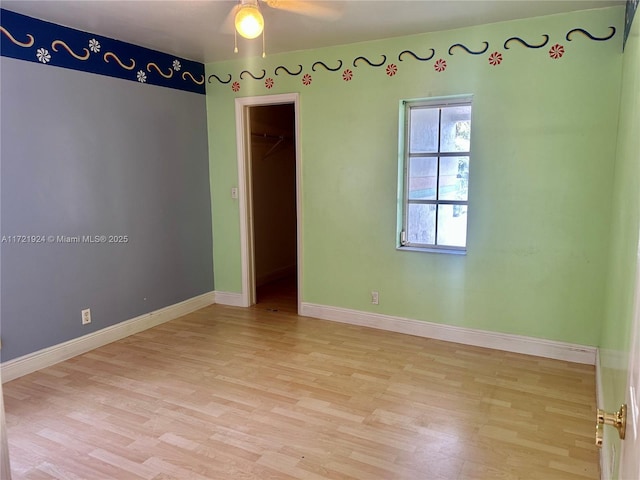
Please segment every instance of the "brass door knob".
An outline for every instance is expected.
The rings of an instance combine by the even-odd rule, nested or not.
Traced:
[[[601,425],[611,425],[617,428],[620,439],[624,439],[626,431],[626,419],[627,407],[624,403],[617,412],[612,413],[608,413],[600,409],[597,410],[596,437],[595,444],[600,447],[602,446],[602,432]]]

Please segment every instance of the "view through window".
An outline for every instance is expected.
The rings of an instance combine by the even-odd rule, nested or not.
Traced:
[[[401,236],[401,246],[420,248],[439,248],[457,250],[466,250],[468,199],[468,186],[470,155],[471,103],[469,98],[445,101],[406,102],[405,106],[404,181],[403,230]]]

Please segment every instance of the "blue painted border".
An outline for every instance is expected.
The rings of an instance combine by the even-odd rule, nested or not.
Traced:
[[[187,91],[201,94],[205,94],[204,64],[117,40],[62,26],[16,13],[5,9],[0,9],[0,55],[2,56],[70,69],[114,77],[132,81]]]

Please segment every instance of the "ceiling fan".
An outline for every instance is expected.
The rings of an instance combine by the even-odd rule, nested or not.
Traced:
[[[278,10],[286,11],[297,14],[329,20],[335,20],[341,16],[341,11],[327,2],[307,0],[239,0],[237,4],[231,10],[224,24],[227,26],[234,25],[234,34],[240,34],[243,38],[252,39],[256,38],[262,34],[264,30],[264,18],[261,11],[262,6]],[[237,52],[237,41],[233,51]]]

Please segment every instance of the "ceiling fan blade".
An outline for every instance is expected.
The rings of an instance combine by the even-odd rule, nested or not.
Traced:
[[[272,8],[287,11],[298,14],[328,20],[336,20],[342,16],[342,10],[335,6],[330,5],[330,2],[299,0],[265,0],[265,3]]]
[[[220,32],[224,34],[233,34],[235,30],[235,16],[238,10],[242,5],[238,3],[233,7],[227,15],[220,27]]]

